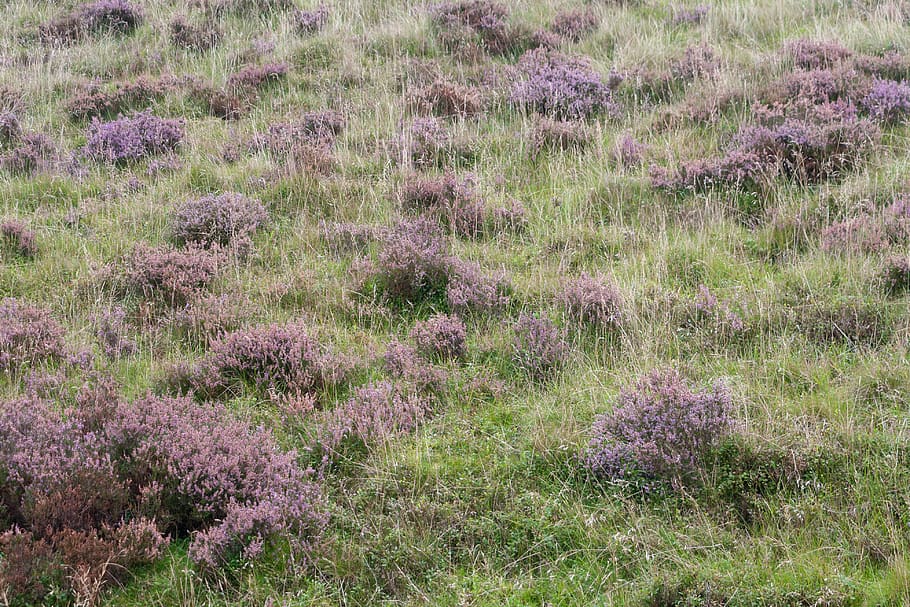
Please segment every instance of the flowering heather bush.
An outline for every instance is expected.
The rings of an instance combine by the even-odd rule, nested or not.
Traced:
[[[20,121],[16,113],[8,110],[0,111],[0,146],[7,146],[16,142],[22,134],[22,129]]]
[[[393,340],[388,343],[382,360],[384,369],[398,381],[399,385],[403,384],[420,394],[431,395],[438,394],[442,389],[447,376],[443,370],[428,364],[425,358],[419,355],[416,349],[410,345]]]
[[[319,488],[295,462],[295,454],[282,451],[268,431],[234,419],[226,408],[218,404],[199,405],[190,399],[147,397],[130,404],[120,400],[112,386],[82,390],[74,407],[64,412],[49,403],[35,399],[0,403],[0,466],[7,488],[4,502],[17,526],[0,535],[5,554],[14,545],[16,557],[28,556],[27,564],[18,558],[0,561],[0,582],[19,574],[13,592],[43,594],[41,571],[74,570],[100,585],[123,573],[123,568],[156,560],[170,536],[190,536],[190,557],[204,568],[220,567],[235,557],[255,559],[272,540],[286,539],[305,556],[326,523]]]
[[[66,103],[68,113],[75,119],[80,120],[95,117],[111,116],[122,113],[130,109],[149,106],[174,87],[172,82],[164,79],[155,80],[142,76],[133,81],[118,83],[111,92],[94,89],[90,89],[79,93]]]
[[[876,253],[886,249],[889,245],[887,233],[882,223],[867,215],[863,215],[834,224],[825,229],[822,235],[821,248],[829,252]]]
[[[852,51],[836,42],[830,41],[820,41],[805,39],[791,40],[784,45],[784,52],[793,62],[798,67],[811,70],[831,67],[845,59],[852,57]]]
[[[564,288],[559,298],[569,317],[579,322],[585,322],[606,329],[615,330],[621,326],[623,301],[620,292],[613,282],[602,277],[593,277],[583,272],[577,279],[570,280]]]
[[[178,207],[172,220],[171,234],[174,241],[180,245],[194,244],[204,247],[210,247],[214,245],[226,246],[248,238],[268,220],[268,214],[263,204],[259,201],[235,192],[227,192],[219,195],[212,194],[186,201]]]
[[[316,439],[319,448],[329,452],[335,451],[347,440],[355,439],[364,444],[380,442],[411,432],[432,414],[433,400],[415,391],[405,389],[395,383],[384,381],[365,385],[356,389],[350,399],[327,414],[320,425]]]
[[[329,12],[327,5],[322,4],[315,9],[311,10],[305,10],[299,9],[293,13],[292,20],[298,33],[305,35],[311,35],[316,33],[323,29],[328,22]]]
[[[310,144],[318,146],[330,146],[338,135],[343,131],[345,124],[344,117],[339,113],[331,110],[306,112],[297,119],[292,121],[270,125],[267,131],[256,134],[252,139],[248,146],[251,151],[268,151],[273,154],[280,155],[286,154],[302,144]]]
[[[874,82],[870,91],[862,101],[862,107],[872,117],[883,122],[893,123],[905,120],[910,112],[910,87],[906,83],[879,79]]]
[[[508,306],[510,299],[511,284],[503,273],[486,274],[478,264],[462,260],[454,257],[451,261],[451,266],[445,293],[449,309],[458,313],[470,311],[485,312],[495,312]]]
[[[170,41],[174,46],[193,51],[204,51],[215,47],[222,37],[221,31],[211,22],[204,25],[193,25],[184,16],[176,16],[169,24],[168,28]]]
[[[449,148],[452,142],[452,138],[447,127],[438,119],[431,117],[415,118],[410,126],[400,139],[399,144],[403,156],[418,166],[425,166],[437,163]]]
[[[724,339],[731,339],[744,336],[748,331],[748,327],[740,314],[735,311],[727,301],[721,301],[704,285],[699,285],[696,295],[689,305],[687,323],[693,326],[708,329],[717,337]]]
[[[467,116],[479,114],[482,109],[482,98],[479,90],[475,87],[465,86],[443,79],[439,79],[412,94],[410,104],[422,113],[431,113],[437,116]]]
[[[676,81],[687,81],[712,74],[720,68],[721,60],[712,47],[707,44],[693,45],[686,48],[681,57],[670,64],[669,73]]]
[[[588,146],[591,141],[591,134],[583,122],[570,120],[566,121],[556,120],[543,116],[534,123],[531,146],[535,155],[547,149],[570,150],[580,150]]]
[[[559,119],[578,119],[591,117],[600,114],[615,114],[619,110],[613,99],[611,90],[606,82],[586,61],[544,49],[535,49],[525,53],[519,61],[518,66],[523,76],[512,85],[509,98],[511,103]]]
[[[175,311],[172,317],[172,324],[174,328],[185,333],[193,339],[207,344],[211,341],[239,328],[249,319],[254,317],[257,311],[244,296],[236,294],[225,294],[221,295],[207,295],[189,302],[184,308]]]
[[[495,230],[502,231],[521,232],[525,230],[528,222],[528,216],[527,209],[521,201],[512,197],[508,202],[508,206],[495,207],[492,212],[492,223]]]
[[[653,479],[677,482],[690,480],[702,467],[705,457],[732,429],[732,399],[722,384],[716,384],[712,389],[698,392],[692,390],[676,371],[655,371],[641,379],[633,389],[623,389],[613,410],[598,417],[594,423],[593,435],[584,458],[584,466],[597,477],[609,480],[630,478],[640,475]]]
[[[39,32],[41,39],[51,43],[69,43],[78,41],[89,35],[106,33],[125,34],[132,32],[143,22],[144,16],[141,10],[126,0],[98,0],[82,6],[70,13],[41,26]]]
[[[910,256],[904,255],[895,255],[888,258],[885,262],[885,266],[882,271],[881,278],[888,293],[894,295],[902,293],[910,292]]]
[[[174,249],[169,247],[151,247],[139,244],[125,260],[122,277],[127,290],[134,292],[145,298],[161,302],[172,307],[185,305],[190,301],[200,296],[216,276],[219,260],[216,254],[201,248]]]
[[[411,330],[410,336],[417,346],[418,351],[423,355],[429,358],[441,357],[458,359],[463,358],[466,352],[466,326],[460,318],[444,314],[437,314],[424,321],[418,321]]]
[[[508,54],[524,44],[524,32],[519,28],[512,28],[508,22],[509,11],[506,6],[493,0],[463,0],[459,2],[445,2],[432,6],[429,11],[431,19],[444,43],[464,40],[476,37],[482,47],[490,53],[499,54]]]
[[[343,222],[330,223],[322,221],[320,225],[320,231],[323,240],[331,251],[337,255],[344,255],[356,252],[364,252],[371,244],[384,238],[387,233],[385,229],[378,226]]]
[[[844,344],[853,347],[861,346],[874,347],[881,345],[890,334],[891,329],[886,312],[882,307],[859,299],[836,300],[832,297],[824,300],[793,305],[788,308],[791,326],[811,339],[823,345],[836,344]]]
[[[9,372],[18,370],[23,365],[64,358],[67,354],[63,339],[64,329],[53,318],[48,310],[28,304],[15,298],[7,298],[0,301],[0,371]]]
[[[3,246],[11,250],[16,254],[23,257],[32,258],[36,256],[38,252],[37,238],[34,232],[30,230],[22,223],[16,220],[4,220],[0,225],[0,236]]]
[[[379,253],[374,277],[380,289],[389,297],[412,302],[444,289],[447,283],[451,266],[451,258],[448,251],[448,246],[435,222],[424,219],[418,219],[411,221],[402,221],[390,231]]]
[[[710,11],[710,6],[706,5],[698,5],[691,8],[681,7],[676,9],[671,22],[675,25],[696,25],[701,23]]]
[[[237,330],[215,341],[207,354],[190,372],[188,387],[204,398],[217,397],[233,387],[248,383],[275,399],[279,394],[313,395],[326,388],[341,382],[347,370],[345,361],[331,354],[315,340],[301,321],[283,324],[272,324]]]
[[[241,118],[256,102],[256,92],[251,90],[228,90],[217,88],[207,82],[195,81],[190,86],[190,94],[204,109],[208,114],[226,120],[235,120]]]
[[[600,20],[596,14],[590,9],[567,9],[559,12],[554,18],[550,28],[552,32],[562,37],[570,40],[574,42],[578,42],[585,36],[597,30],[600,24]]]
[[[113,164],[121,164],[142,159],[154,155],[175,151],[182,142],[184,135],[184,124],[182,120],[163,119],[154,115],[148,110],[107,122],[102,122],[96,119],[90,125],[83,151],[87,156],[96,160]]]
[[[643,163],[645,151],[648,149],[648,146],[636,140],[632,135],[627,133],[618,140],[612,153],[613,159],[621,166],[629,168],[639,166]]]
[[[512,359],[516,366],[529,375],[532,380],[542,382],[546,381],[554,377],[565,365],[568,359],[569,348],[560,329],[548,319],[522,314],[513,328],[514,334],[512,350]]]
[[[275,63],[259,66],[247,66],[237,72],[230,75],[227,81],[227,88],[246,90],[255,90],[263,88],[268,85],[286,78],[289,69],[287,64],[283,63]]]
[[[451,172],[441,177],[426,178],[411,176],[402,187],[399,197],[405,210],[413,212],[422,212],[430,215],[457,234],[469,237],[476,237],[483,231],[486,218],[486,212],[484,202],[475,191],[473,180],[470,176],[463,180],[459,180]]]
[[[19,138],[16,144],[12,149],[0,156],[0,167],[13,173],[32,174],[47,167],[56,158],[56,147],[53,141],[45,135],[38,133],[26,133]]]
[[[864,75],[846,64],[832,68],[793,71],[787,74],[777,81],[772,83],[763,94],[763,99],[769,103],[798,108],[842,100],[847,101],[860,101],[869,91],[870,83]]]
[[[95,326],[95,336],[107,358],[111,360],[116,360],[122,357],[131,355],[137,349],[134,341],[124,336],[127,328],[126,312],[122,306],[116,306],[111,309],[102,312],[94,317],[93,322]]]

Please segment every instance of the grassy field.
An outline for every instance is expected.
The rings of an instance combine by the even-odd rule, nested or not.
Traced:
[[[321,521],[316,531],[279,523],[260,551],[232,548],[207,567],[196,555],[193,538],[227,516],[216,509],[185,520],[127,504],[76,529],[41,488],[19,460],[28,441],[0,437],[0,605],[449,605],[453,606],[900,605],[910,604],[910,257],[909,203],[910,5],[898,0],[719,0],[703,7],[654,1],[472,3],[480,21],[457,3],[440,7],[404,0],[338,0],[319,6],[282,0],[134,1],[136,22],[66,1],[3,1],[0,25],[0,191],[2,250],[0,310],[0,410],[7,418],[40,400],[51,416],[80,421],[86,387],[115,382],[118,406],[190,393],[190,408],[224,404],[213,424],[234,420],[308,471]],[[634,399],[637,382],[655,371],[675,370],[693,396],[669,405],[697,406],[716,384],[724,420],[696,444],[677,434],[656,439],[674,463],[656,470],[633,445],[629,473],[586,465],[596,420]],[[116,551],[87,557],[49,531],[72,528],[106,547],[111,524],[137,519],[141,509],[169,542],[127,568]],[[225,192],[242,194],[220,242],[176,235],[181,223],[227,203]],[[102,140],[106,123],[144,111],[175,122],[136,144],[134,131]],[[422,225],[445,253],[412,257]],[[41,323],[58,324],[61,335],[27,337]],[[79,465],[51,463],[68,484]],[[40,549],[15,547],[25,528]],[[95,497],[74,509],[105,512]],[[133,501],[140,490],[132,476],[124,489]],[[521,83],[545,83],[542,99]],[[173,126],[180,143],[160,143]],[[42,312],[22,320],[21,305]],[[180,215],[183,204],[209,201]]]

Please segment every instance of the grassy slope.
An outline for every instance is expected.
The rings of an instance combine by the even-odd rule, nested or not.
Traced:
[[[628,605],[651,595],[659,605],[660,587],[730,597],[737,604],[903,604],[910,599],[906,514],[910,497],[905,450],[908,394],[906,319],[908,298],[885,300],[870,280],[881,261],[874,257],[840,258],[821,252],[814,233],[803,248],[777,240],[767,223],[751,229],[736,221],[722,193],[670,201],[648,189],[645,169],[618,169],[606,159],[616,137],[629,130],[651,145],[654,158],[685,157],[713,149],[722,133],[689,128],[657,132],[656,113],[630,104],[623,121],[601,123],[595,145],[585,152],[528,157],[530,119],[500,106],[455,128],[476,145],[477,159],[471,168],[491,202],[515,195],[530,209],[527,234],[456,244],[461,253],[511,273],[521,308],[551,310],[560,278],[583,271],[613,273],[631,303],[632,317],[618,344],[609,347],[593,335],[577,336],[573,363],[553,385],[534,388],[512,373],[506,356],[509,333],[498,319],[473,319],[469,360],[452,382],[466,382],[483,367],[507,374],[508,393],[492,400],[453,389],[443,414],[415,434],[345,463],[328,478],[334,517],[329,533],[331,547],[312,578],[290,578],[279,554],[220,581],[201,580],[188,568],[184,546],[176,544],[163,564],[142,573],[110,597],[110,605],[262,605],[271,596],[277,604]],[[5,261],[0,271],[0,292],[49,305],[68,325],[72,343],[91,344],[90,316],[108,305],[110,296],[91,280],[93,271],[143,241],[164,242],[170,209],[191,194],[236,188],[267,202],[276,221],[257,238],[254,259],[227,272],[217,290],[249,293],[262,320],[303,315],[346,351],[362,352],[408,330],[412,315],[357,319],[343,306],[347,264],[327,252],[316,230],[319,219],[389,224],[397,212],[389,195],[402,172],[375,150],[377,142],[394,136],[405,117],[403,98],[418,61],[433,61],[455,77],[476,77],[480,68],[451,59],[435,44],[418,4],[397,0],[333,1],[329,27],[315,38],[299,39],[282,14],[256,19],[225,18],[226,41],[209,53],[187,54],[168,45],[166,25],[179,6],[157,0],[145,2],[150,19],[133,37],[105,39],[50,53],[18,43],[17,33],[59,11],[53,2],[4,2],[0,85],[24,92],[26,128],[48,132],[69,148],[79,144],[84,132],[60,108],[78,82],[94,77],[128,77],[145,71],[203,75],[221,83],[257,35],[275,41],[274,57],[292,64],[289,80],[270,89],[249,116],[233,124],[206,116],[177,94],[155,105],[158,115],[187,116],[189,136],[178,171],[149,179],[141,167],[119,171],[98,168],[80,182],[64,176],[0,177],[2,215],[23,217],[38,232],[43,252],[34,262]],[[748,525],[696,495],[646,501],[579,482],[574,460],[595,414],[608,408],[614,394],[645,370],[662,365],[678,366],[697,379],[726,378],[735,392],[744,431],[756,443],[821,452],[836,473],[760,498]],[[767,57],[788,37],[824,37],[860,50],[910,49],[910,33],[895,3],[733,0],[716,3],[701,27],[668,26],[669,7],[663,1],[625,8],[594,4],[603,26],[571,50],[590,55],[605,72],[612,66],[659,65],[690,43],[705,39],[728,61],[721,81],[750,91],[777,68]],[[745,300],[758,322],[772,318],[785,296],[800,287],[813,298],[854,297],[887,310],[893,319],[893,337],[874,350],[818,346],[797,333],[769,329],[745,347],[697,347],[660,313],[667,293],[691,296],[700,282],[725,297]],[[261,156],[223,165],[219,151],[236,134],[248,134],[297,109],[343,108],[350,124],[337,146],[338,170],[331,177],[260,182],[271,162]],[[905,184],[907,141],[902,128],[891,133],[882,152],[845,181],[804,189],[782,185],[766,203],[786,217],[804,210],[840,217],[870,198],[886,200]],[[165,331],[141,338],[142,350],[113,369],[131,395],[148,390],[166,362],[193,357],[193,347]],[[544,26],[562,2],[525,0],[516,4],[512,17]],[[279,425],[277,414],[238,398],[237,409]],[[859,399],[860,388],[888,385],[885,397]],[[75,207],[82,218],[76,228],[64,220]],[[133,192],[126,185],[135,173],[143,184]],[[733,130],[733,114],[719,125]]]

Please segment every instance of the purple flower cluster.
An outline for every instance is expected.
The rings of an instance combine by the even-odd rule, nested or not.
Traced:
[[[890,123],[903,122],[910,114],[910,86],[905,82],[897,82],[890,80],[876,79],[869,92],[861,103],[864,110],[873,118],[880,121]]]
[[[418,321],[411,330],[410,335],[420,353],[429,358],[449,358],[458,359],[463,358],[466,353],[466,325],[459,317],[443,314],[437,314],[424,321]]]
[[[175,311],[171,318],[173,327],[189,336],[193,339],[207,344],[213,340],[222,337],[226,333],[240,328],[244,322],[253,317],[256,313],[255,309],[246,298],[236,294],[225,294],[221,295],[205,295],[190,302],[183,308]]]
[[[36,256],[38,252],[37,238],[34,232],[27,228],[25,224],[17,220],[5,220],[0,223],[0,239],[4,247],[8,247],[17,255],[27,258],[32,258]]]
[[[824,251],[839,253],[876,253],[885,250],[889,245],[888,235],[882,222],[868,215],[862,215],[830,225],[824,230],[821,237],[821,247]]]
[[[439,31],[443,40],[456,40],[477,37],[482,47],[489,52],[499,54],[510,52],[520,42],[521,32],[510,27],[508,21],[509,11],[506,6],[494,0],[462,0],[458,2],[444,2],[430,7],[429,11],[432,22]]]
[[[283,324],[272,324],[237,330],[218,339],[211,345],[209,352],[188,371],[187,387],[201,397],[216,398],[232,388],[248,382],[272,398],[277,398],[281,395],[313,395],[330,386],[340,383],[348,370],[348,362],[332,354],[312,337],[304,324],[299,321]]]
[[[294,453],[283,452],[269,432],[235,419],[222,404],[199,405],[187,398],[162,398],[149,396],[132,403],[122,402],[112,385],[85,388],[67,412],[36,398],[0,403],[0,471],[9,490],[5,504],[19,527],[11,532],[30,534],[18,540],[45,543],[43,555],[56,557],[51,567],[85,568],[105,582],[99,571],[107,559],[122,567],[156,560],[170,535],[190,537],[190,556],[203,567],[218,567],[235,557],[256,558],[269,541],[282,536],[307,552],[326,524],[320,489],[296,463]],[[6,560],[0,562],[0,581],[9,571]]]
[[[78,41],[89,35],[104,33],[127,34],[136,29],[144,19],[143,11],[126,0],[97,0],[81,6],[72,12],[42,25],[39,30],[40,38],[48,43],[70,43]]]
[[[742,336],[747,333],[748,327],[740,314],[736,312],[728,301],[721,301],[704,285],[699,285],[697,292],[689,307],[688,314],[688,322],[697,327],[706,327],[719,337],[728,339]]]
[[[39,133],[25,133],[18,138],[14,146],[0,157],[0,167],[14,173],[30,174],[46,168],[55,159],[57,152],[54,142],[46,135]]]
[[[825,68],[829,68],[853,55],[851,50],[836,42],[830,41],[820,41],[805,39],[798,39],[787,42],[784,46],[784,54],[792,60],[795,66],[811,70]]]
[[[173,88],[173,81],[169,79],[153,79],[146,77],[140,77],[133,81],[118,83],[111,92],[92,87],[79,93],[67,101],[66,105],[68,113],[75,119],[79,120],[96,117],[109,116],[120,114],[130,109],[149,106]]]
[[[95,336],[101,346],[105,356],[111,360],[116,360],[122,357],[131,355],[137,349],[134,341],[124,336],[127,327],[126,312],[122,306],[114,306],[114,307],[97,315],[94,319],[95,331]]]
[[[83,150],[87,156],[96,160],[113,164],[121,164],[176,150],[184,139],[184,124],[182,120],[174,120],[157,117],[148,110],[105,123],[95,119],[90,126],[87,135],[87,140]]]
[[[324,4],[320,4],[317,8],[310,10],[299,9],[293,13],[292,20],[298,32],[305,35],[311,35],[316,33],[323,29],[328,21],[329,15],[328,7]]]
[[[509,301],[507,293],[509,287],[505,276],[486,274],[477,264],[462,260],[450,254],[448,243],[444,240],[437,223],[424,218],[402,221],[385,235],[375,264],[369,264],[367,279],[388,298],[410,303],[434,297],[442,296],[451,310],[460,312],[469,310],[492,311],[505,307]]]
[[[569,317],[579,322],[588,323],[603,329],[615,330],[621,327],[622,321],[623,299],[617,286],[610,280],[600,277],[594,277],[583,272],[578,278],[568,281],[559,298]]]
[[[893,295],[910,292],[910,256],[904,255],[893,255],[886,260],[881,277],[887,291]]]
[[[512,362],[535,381],[543,382],[553,378],[568,362],[569,348],[562,332],[551,320],[522,313],[513,328],[514,335],[512,347]]]
[[[259,201],[235,192],[227,192],[219,195],[212,194],[188,200],[177,208],[172,219],[171,236],[178,245],[195,244],[203,247],[222,246],[248,241],[258,228],[268,221],[268,213],[263,204]]]
[[[593,10],[589,9],[566,9],[561,11],[555,15],[550,27],[551,31],[559,36],[575,42],[579,41],[585,36],[597,30],[600,24],[600,19]]]
[[[612,153],[613,158],[620,166],[628,168],[640,166],[644,160],[644,155],[648,148],[648,145],[637,141],[632,135],[627,133],[620,137],[616,144]]]
[[[526,52],[519,61],[518,66],[523,76],[512,85],[509,97],[512,104],[560,119],[581,119],[603,114],[616,114],[618,110],[610,88],[599,73],[584,60],[567,56],[560,53],[540,48]]]
[[[183,306],[201,295],[217,274],[219,263],[219,256],[207,250],[194,247],[183,249],[176,249],[168,247],[152,247],[141,244],[136,246],[130,255],[126,258],[122,274],[123,283],[127,290],[139,294],[147,299],[161,302],[172,307]]]
[[[413,120],[410,126],[400,138],[399,145],[402,157],[407,159],[416,165],[422,167],[438,163],[451,145],[452,137],[446,125],[436,118],[432,117],[420,117]]]
[[[6,146],[17,142],[22,134],[22,130],[21,123],[17,114],[13,111],[5,110],[0,112],[0,146]]]
[[[469,176],[464,179],[458,179],[452,172],[442,176],[426,178],[418,176],[410,176],[404,184],[399,194],[400,201],[406,211],[423,213],[433,218],[459,235],[469,237],[477,237],[483,232],[487,218],[484,201],[476,192],[473,177]]]
[[[7,298],[0,301],[0,371],[10,372],[18,370],[23,365],[64,358],[67,354],[63,338],[65,331],[46,309],[31,305],[14,298]]]
[[[331,146],[337,136],[343,131],[345,124],[344,116],[335,111],[328,110],[303,113],[299,118],[289,122],[278,123],[270,125],[267,131],[256,134],[247,145],[251,151],[262,151],[266,150],[275,155],[285,155],[302,144],[318,146]]]
[[[704,457],[718,442],[732,431],[732,398],[722,384],[717,384],[709,390],[697,392],[692,390],[676,371],[655,371],[641,379],[632,389],[624,389],[612,411],[597,417],[593,427],[593,435],[584,458],[584,466],[596,476],[608,480],[635,478],[636,474],[658,480],[689,481],[701,468]]]
[[[417,111],[443,117],[454,116],[469,116],[479,114],[484,106],[480,91],[475,87],[463,85],[444,79],[438,79],[430,84],[412,93],[410,97],[410,103]]]

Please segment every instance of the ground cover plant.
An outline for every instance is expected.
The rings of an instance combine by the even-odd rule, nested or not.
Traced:
[[[893,606],[910,604],[910,155],[910,11],[903,1],[444,0],[197,0],[4,2],[0,49],[0,607],[342,606]]]

